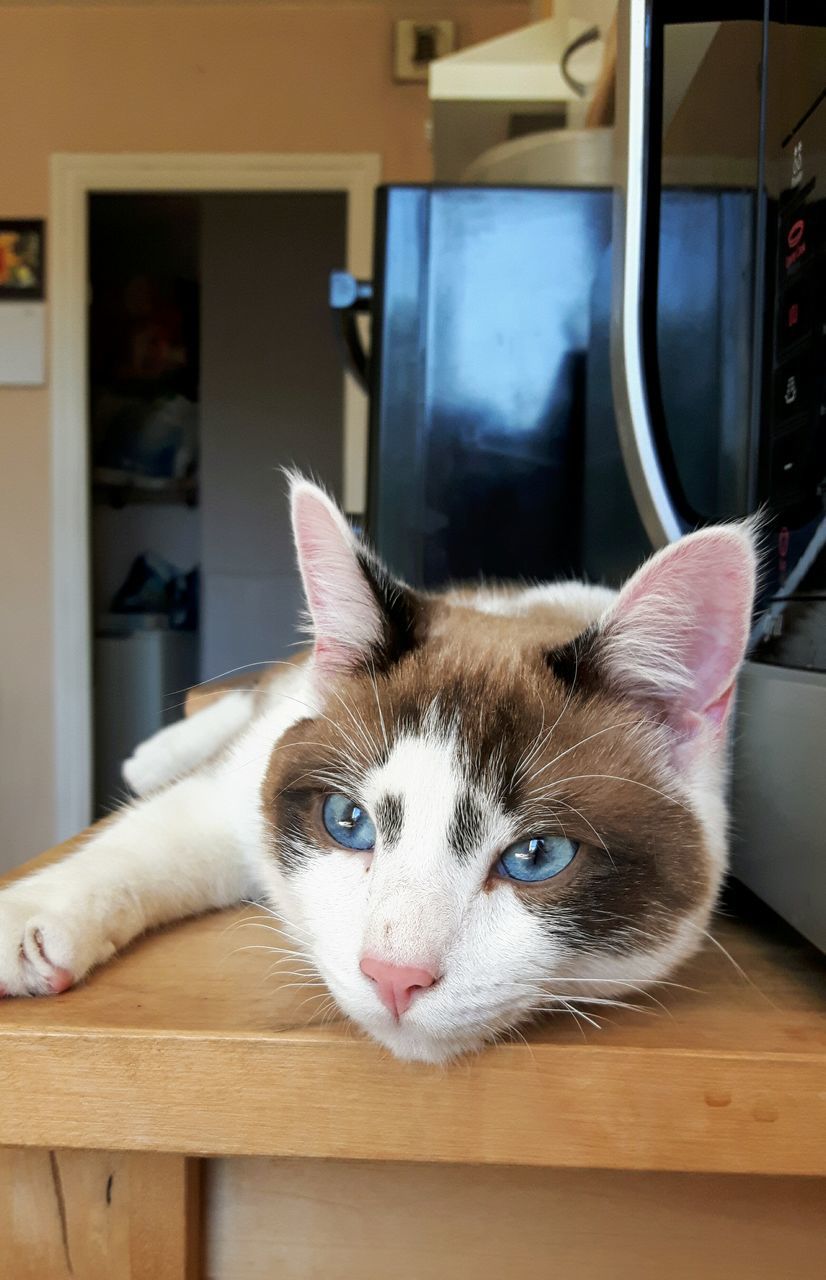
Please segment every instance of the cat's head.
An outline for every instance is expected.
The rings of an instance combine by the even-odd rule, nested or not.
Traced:
[[[734,684],[748,635],[755,576],[753,538],[748,526],[723,526],[690,535],[651,558],[618,594],[574,584],[545,589],[424,595],[391,578],[320,489],[297,479],[292,494],[294,531],[314,634],[311,678],[319,712],[294,724],[273,753],[262,797],[289,912],[303,945],[345,1013],[400,1057],[436,1062],[473,1048],[545,1010],[569,1008],[585,1019],[665,975],[700,944],[726,858],[725,737]]]

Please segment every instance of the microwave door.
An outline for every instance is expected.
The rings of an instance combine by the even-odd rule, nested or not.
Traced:
[[[645,530],[655,548],[679,537],[686,527],[675,506],[654,435],[643,347],[643,312],[647,158],[649,142],[648,97],[649,60],[647,47],[648,5],[642,0],[631,0],[618,6],[615,143],[618,160],[613,216],[612,299],[610,344],[611,378],[617,433],[630,488]]]
[[[743,7],[648,0],[623,0],[619,8],[617,87],[617,182],[614,205],[611,352],[611,377],[619,442],[630,487],[650,543],[658,547],[701,523],[747,513],[754,506],[754,452],[759,430],[760,278],[760,85],[758,73],[763,23],[741,20]],[[736,130],[719,123],[728,103],[738,102],[739,117]],[[699,20],[712,10],[718,20]],[[729,8],[738,20],[725,21]]]

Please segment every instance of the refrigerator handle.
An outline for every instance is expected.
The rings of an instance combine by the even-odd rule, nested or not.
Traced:
[[[648,167],[650,70],[648,47],[651,0],[620,0],[618,11],[618,48],[616,82],[616,164],[612,240],[613,265],[610,352],[611,380],[619,442],[630,487],[644,527],[653,545],[658,548],[679,537],[686,529],[673,504],[655,442],[643,355],[643,264]]]
[[[373,296],[372,282],[358,280],[346,271],[335,270],[330,272],[329,285],[329,306],[338,320],[337,332],[344,351],[345,365],[358,384],[365,392],[369,392],[369,356],[364,348],[358,328],[357,314],[370,312]]]

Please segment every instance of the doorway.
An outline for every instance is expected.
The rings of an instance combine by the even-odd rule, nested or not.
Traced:
[[[90,328],[89,332],[94,744],[94,814],[101,817],[123,798],[119,765],[143,739],[180,716],[182,689],[251,664],[287,657],[296,641],[301,597],[278,467],[289,464],[311,473],[341,497],[343,420],[341,362],[327,311],[328,272],[345,259],[346,198],[340,191],[225,194],[94,194],[89,205]]]
[[[378,179],[378,157],[89,157],[55,157],[53,177],[53,429],[55,541],[56,828],[61,839],[109,806],[118,794],[117,763],[138,740],[179,713],[181,687],[238,666],[281,657],[294,641],[299,591],[293,566],[280,465],[297,464],[322,478],[352,512],[363,511],[367,405],[341,370],[326,305],[326,274],[337,264],[367,275],[372,235],[372,198]],[[84,278],[92,283],[89,326],[78,322],[85,309]],[[116,282],[115,297],[105,297],[104,281]]]

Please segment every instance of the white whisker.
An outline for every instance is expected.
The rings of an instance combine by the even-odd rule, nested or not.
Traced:
[[[381,726],[382,736],[385,748],[389,752],[390,747],[383,713],[380,702],[376,678],[374,662],[371,657],[370,664],[370,677]]]
[[[534,774],[532,778],[538,778],[560,760],[594,739],[607,733],[630,727],[632,722],[628,721],[623,723],[604,727],[587,736],[557,755]]]
[[[574,775],[554,780],[546,794],[550,795],[553,788],[558,787],[571,782],[587,780],[607,780],[634,785],[658,795],[662,798],[690,812],[686,804],[658,788],[635,779],[624,776],[599,773],[591,773],[580,775]]]

